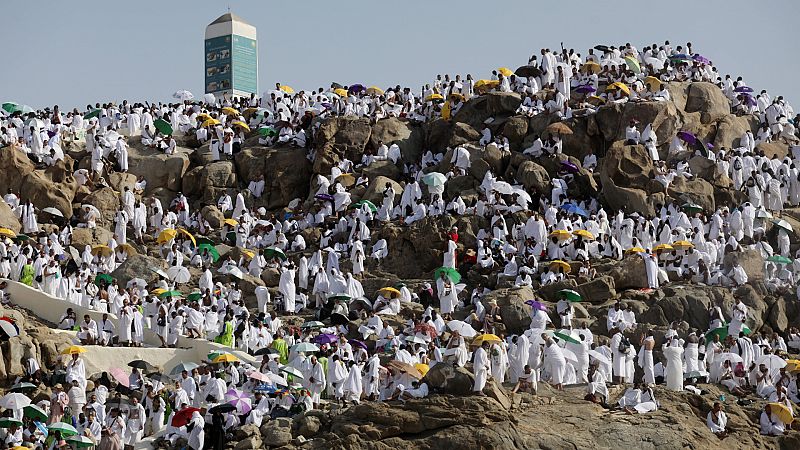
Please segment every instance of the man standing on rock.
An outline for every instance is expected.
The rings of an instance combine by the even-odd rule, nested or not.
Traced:
[[[474,379],[473,392],[484,397],[483,388],[485,387],[490,369],[490,361],[488,355],[488,351],[490,346],[490,342],[484,341],[478,349],[474,352],[473,359],[473,365]]]

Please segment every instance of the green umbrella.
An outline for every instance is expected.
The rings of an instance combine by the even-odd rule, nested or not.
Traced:
[[[157,119],[154,123],[154,127],[163,134],[166,135],[170,135],[173,133],[173,129],[169,123],[162,119]]]
[[[164,298],[171,297],[179,297],[183,294],[179,291],[175,290],[169,290],[171,291],[166,291],[161,293],[158,297],[162,299]]]
[[[270,127],[263,127],[258,129],[258,132],[261,136],[266,137],[270,137],[275,136],[278,134],[276,130]]]
[[[341,301],[347,301],[351,300],[351,296],[344,294],[335,294],[327,297],[328,300]]]
[[[236,233],[235,231],[231,231],[226,234],[226,238],[229,242],[234,243],[236,242]]]
[[[434,279],[439,279],[443,272],[453,283],[459,283],[461,279],[461,276],[459,272],[453,268],[444,267],[440,267],[435,270],[434,275]]]
[[[302,324],[301,327],[306,329],[309,328],[320,328],[325,326],[324,323],[317,321],[310,321]]]
[[[194,293],[190,293],[186,298],[190,301],[199,301],[202,297],[203,294],[200,292],[192,292]]]
[[[571,302],[578,302],[582,301],[582,297],[577,291],[566,289],[558,291],[558,296],[566,299]]]
[[[774,255],[767,258],[767,261],[782,264],[788,264],[792,263],[792,260],[788,258],[781,255]]]
[[[268,260],[276,257],[286,262],[287,258],[285,254],[282,250],[272,247],[274,248],[268,248],[264,250],[264,257]]]
[[[31,404],[24,407],[23,412],[24,417],[30,418],[42,422],[46,422],[48,419],[48,414],[42,409],[35,405]]]
[[[204,254],[204,250],[208,250],[209,253],[212,257],[213,262],[217,262],[220,257],[218,250],[211,244],[204,243],[198,245],[198,253]]]
[[[95,278],[94,283],[99,286],[102,283],[111,284],[113,281],[113,277],[109,274],[98,274]]]
[[[195,238],[197,245],[205,244],[214,245],[214,243],[211,239],[206,237],[199,236]]]
[[[99,116],[102,110],[99,108],[97,109],[95,109],[87,113],[84,117],[84,119],[89,119],[94,118]]]
[[[686,203],[682,205],[682,208],[685,212],[694,214],[695,213],[703,212],[703,208],[699,205],[692,203]]]
[[[63,422],[59,422],[48,425],[48,430],[53,431],[59,431],[63,437],[73,436],[78,434],[77,430],[73,426]]]
[[[8,113],[12,113],[16,111],[19,104],[15,102],[6,102],[2,103],[2,109]]]
[[[76,448],[92,448],[95,444],[91,439],[85,436],[75,435],[65,439],[65,441],[72,445]]]
[[[12,417],[2,417],[4,418],[0,418],[0,428],[8,428],[13,425],[21,426],[24,423],[20,420],[16,419]]]
[[[24,234],[17,234],[15,239],[21,241],[26,241],[30,239],[30,237]]]
[[[721,341],[725,339],[728,335],[728,326],[723,326],[710,331],[706,335],[706,342],[712,342],[714,335],[718,335],[720,340]]]
[[[361,208],[363,205],[367,205],[369,208],[373,213],[378,211],[378,208],[371,201],[367,200],[361,200],[361,201],[354,203],[349,206],[353,209],[357,208]]]
[[[553,335],[554,336],[567,342],[569,342],[575,344],[580,344],[580,341],[579,341],[571,336],[560,332],[554,332]]]

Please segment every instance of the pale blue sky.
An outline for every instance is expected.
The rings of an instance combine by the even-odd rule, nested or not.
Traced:
[[[503,1],[385,0],[276,0],[219,2],[210,0],[68,1],[15,0],[2,3],[0,34],[5,48],[0,76],[0,101],[13,100],[36,107],[60,105],[62,109],[108,100],[167,100],[179,88],[203,94],[203,42],[205,26],[226,11],[226,6],[259,29],[259,90],[263,92],[278,81],[302,90],[328,86],[332,82],[385,86],[400,84],[417,88],[441,73],[469,73],[483,78],[500,65],[514,69],[542,47],[558,48],[560,42],[582,54],[596,44],[620,45],[628,41],[639,47],[669,39],[674,46],[691,41],[696,51],[710,58],[723,74],[742,75],[750,86],[783,95],[798,108],[800,90],[797,86],[800,58],[794,55],[800,35],[796,22],[800,15],[800,1],[678,0],[667,2],[623,2],[507,0]]]

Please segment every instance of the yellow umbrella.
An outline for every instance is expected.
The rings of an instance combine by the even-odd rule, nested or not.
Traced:
[[[554,260],[549,263],[550,268],[555,268],[553,267],[561,268],[565,273],[571,271],[571,266],[567,263],[565,261],[559,260]]]
[[[3,236],[11,238],[16,238],[17,236],[15,232],[14,231],[7,228],[0,228],[0,236]]]
[[[243,255],[249,259],[252,259],[255,255],[256,254],[252,251],[247,249],[242,249],[241,252]]]
[[[787,406],[781,403],[768,403],[771,409],[771,413],[776,415],[784,424],[791,424],[794,420],[792,413]]]
[[[448,120],[450,119],[452,115],[452,110],[451,105],[449,102],[445,103],[441,110],[441,115],[444,120]]]
[[[236,226],[240,223],[236,220],[231,218],[232,219],[225,219],[223,223],[230,226]]]
[[[595,236],[590,232],[586,230],[580,229],[573,232],[574,235],[583,237],[584,238],[591,240],[595,239]]]
[[[201,124],[201,127],[206,127],[220,125],[221,123],[220,121],[216,119],[211,118],[206,120]]]
[[[499,337],[493,334],[483,334],[476,337],[472,343],[472,345],[482,345],[483,342],[497,343],[501,343],[503,341]]]
[[[463,102],[467,100],[466,99],[463,94],[459,93],[452,93],[449,95],[449,99],[452,100],[458,100]]]
[[[231,107],[226,107],[222,109],[222,112],[227,115],[236,115],[236,116],[240,115],[239,111]]]
[[[595,74],[599,73],[601,71],[602,67],[596,62],[592,61],[588,61],[582,65],[580,70],[584,73],[588,73],[590,71]]]
[[[106,257],[110,256],[113,252],[111,248],[105,245],[96,245],[92,247],[91,253],[96,256],[96,255],[100,254],[102,256]]]
[[[287,85],[281,85],[279,89],[283,92],[290,94],[294,93],[295,92],[294,89]]]
[[[638,253],[642,253],[646,251],[644,248],[640,247],[634,247],[627,250],[626,251],[627,254]]]
[[[645,84],[646,84],[651,87],[651,89],[655,90],[656,88],[660,88],[660,87],[662,83],[659,79],[653,76],[649,76],[644,79]]]
[[[385,287],[378,290],[378,294],[379,294],[385,297],[395,296],[399,296],[400,295],[400,291],[392,287]],[[394,298],[396,297],[391,297]]]
[[[415,368],[421,373],[423,377],[427,374],[430,369],[429,365],[420,363],[414,365]]]
[[[555,230],[548,235],[551,237],[555,237],[559,239],[560,240],[566,240],[572,237],[572,235],[569,231],[565,230]]]
[[[368,95],[383,95],[384,91],[380,88],[376,86],[372,86],[366,89],[366,91]]]
[[[618,89],[627,94],[630,95],[630,90],[626,84],[620,82],[616,82],[609,85],[607,86],[606,91],[611,91],[616,90]]]
[[[677,249],[684,249],[693,248],[694,246],[693,244],[687,241],[683,240],[679,241],[673,242],[672,246]]]
[[[235,121],[231,123],[233,124],[232,125],[241,127],[242,128],[249,132],[250,131],[251,131],[249,126],[245,123],[241,121]]]
[[[474,86],[474,89],[479,90],[488,90],[496,87],[499,86],[499,80],[491,80],[481,79],[476,82]]]
[[[789,372],[794,372],[800,370],[800,360],[794,359],[790,359],[786,360],[786,364],[787,362],[786,371]]]
[[[659,251],[670,251],[674,249],[673,246],[672,246],[668,244],[659,244],[661,245],[657,245],[654,249],[654,251],[658,252]]]
[[[87,350],[83,347],[78,345],[71,345],[61,352],[62,354],[67,355],[81,354],[86,353]]]
[[[182,228],[180,228],[176,230],[178,234],[182,234],[186,236],[191,240],[195,247],[196,247],[196,240],[194,236],[186,230]]]
[[[441,94],[435,93],[426,97],[425,101],[444,100],[444,98]]]
[[[337,95],[341,97],[348,97],[348,91],[342,88],[338,88],[333,91],[336,95]]]
[[[164,292],[166,292],[166,290],[162,288],[157,288],[151,291],[152,294],[157,296],[163,293]]]
[[[587,99],[588,102],[594,105],[598,105],[603,103],[606,101],[601,97],[597,96],[593,95],[594,96],[589,96]]]
[[[175,238],[177,235],[177,231],[174,229],[165,229],[158,235],[157,239],[157,243],[159,244],[163,244],[168,242]]]
[[[235,362],[240,361],[239,358],[232,354],[228,353],[224,353],[214,358],[213,363],[231,362]]]
[[[340,182],[343,186],[348,187],[354,185],[356,180],[354,176],[350,173],[346,173],[339,175],[336,179],[336,181]]]
[[[130,244],[125,243],[127,244],[121,244],[117,246],[117,251],[119,252],[123,252],[123,251],[129,255],[134,255],[138,254],[138,251]]]
[[[252,116],[254,114],[258,111],[258,108],[253,107],[249,107],[251,108],[248,108],[243,111],[243,115],[246,117]]]
[[[501,67],[496,71],[506,77],[508,77],[514,74],[515,73],[508,68],[506,67]]]

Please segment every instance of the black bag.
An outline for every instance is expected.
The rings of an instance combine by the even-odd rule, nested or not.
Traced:
[[[159,327],[163,327],[166,326],[166,316],[160,316],[157,320],[157,324]]]
[[[622,353],[627,353],[630,347],[630,343],[628,339],[627,338],[623,336],[620,342],[618,347],[618,351]]]
[[[43,279],[42,275],[39,275],[35,277],[35,281],[38,283],[41,283]]]

